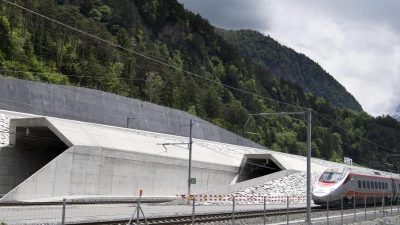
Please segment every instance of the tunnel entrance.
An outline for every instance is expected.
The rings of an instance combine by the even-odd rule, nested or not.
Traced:
[[[272,156],[269,154],[245,154],[242,161],[240,169],[239,177],[237,182],[241,182],[252,179],[267,175],[283,170],[282,166],[277,162],[274,161]]]
[[[11,134],[15,139],[15,144],[0,148],[0,164],[4,166],[0,168],[0,196],[2,196],[10,191],[28,178],[67,149],[69,147],[60,139],[47,127],[16,127],[16,131],[15,134]]]

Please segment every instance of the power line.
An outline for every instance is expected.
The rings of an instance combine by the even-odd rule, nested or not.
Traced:
[[[57,20],[51,18],[32,10],[14,3],[7,0],[0,0],[6,3],[31,13],[48,20],[65,27],[74,31],[90,37],[102,42],[110,45],[118,49],[121,49],[127,51],[144,58],[148,60],[173,69],[187,74],[207,81],[216,84],[221,85],[225,87],[242,93],[251,95],[255,97],[261,98],[278,103],[279,104],[293,107],[298,108],[307,109],[301,106],[295,105],[289,103],[259,95],[253,92],[248,91],[215,81],[211,79],[202,76],[195,73],[175,66],[162,61],[151,57],[137,51],[130,49],[124,47],[120,45],[104,39],[97,36],[84,31],[61,22]]]
[[[48,73],[43,72],[29,71],[15,70],[11,70],[3,68],[0,68],[0,72],[20,73],[24,73],[28,72],[29,73],[46,75],[49,74],[57,74],[61,76],[71,77],[78,78],[89,78],[95,80],[124,80],[133,81],[137,80],[146,81],[145,79],[135,78],[131,78],[117,77],[113,78],[103,77],[95,77],[91,76],[77,75],[65,74],[57,72],[46,72]],[[127,74],[122,74],[125,75]]]
[[[349,130],[339,125],[331,119],[328,118],[322,115],[318,112],[313,110],[316,114],[317,115],[321,118],[329,122],[336,127],[341,129],[345,131]],[[356,135],[359,137],[367,143],[375,145],[377,147],[379,147],[386,150],[391,151],[394,149],[389,149],[386,147],[370,141],[362,136],[360,135]]]
[[[89,33],[56,20],[32,10],[14,3],[7,0],[0,0],[8,4],[29,12],[33,14],[55,23],[82,34],[97,40],[110,45],[118,49],[121,49],[129,52],[144,58],[145,59],[159,64],[170,68],[187,74],[207,81],[215,84],[222,85],[223,87],[256,97],[268,100],[279,104],[302,109],[306,109],[306,107],[301,106],[292,104],[282,101],[257,94],[253,92],[248,91],[215,81],[211,79],[202,76],[190,71],[183,69],[162,61],[146,55],[137,51],[130,49],[124,47],[120,45],[104,39],[97,36]],[[323,116],[319,113],[317,111],[313,110],[315,112],[322,118],[337,127],[342,129],[346,131],[346,129],[338,125],[331,120]],[[371,142],[360,135],[359,137],[367,142],[384,149],[391,150],[381,145]],[[108,99],[106,98],[104,99],[117,101],[113,99]],[[96,79],[95,77],[91,77],[89,78]],[[97,97],[101,97],[102,96],[94,95]],[[74,74],[69,76],[74,77]],[[125,77],[120,79],[126,79]],[[76,76],[79,77],[84,77],[82,76]]]

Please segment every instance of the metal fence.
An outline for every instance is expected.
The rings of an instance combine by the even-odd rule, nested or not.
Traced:
[[[180,196],[176,201],[167,203],[144,203],[140,202],[124,203],[112,203],[82,204],[72,200],[64,199],[63,204],[19,206],[0,206],[0,225],[3,221],[6,225],[17,224],[70,224],[91,223],[103,221],[117,221],[123,224],[146,224],[146,220],[154,224],[155,219],[159,221],[166,218],[170,220],[177,219],[184,220],[189,224],[202,224],[209,216],[211,222],[213,218],[221,218],[223,224],[304,224],[306,215],[305,204],[305,196],[288,196],[216,195],[194,195],[192,196]],[[379,217],[393,216],[400,214],[399,198],[393,198],[382,196],[365,195],[344,197],[333,202],[328,201],[321,206],[314,206],[312,210],[312,218],[313,224],[344,224],[370,220]]]

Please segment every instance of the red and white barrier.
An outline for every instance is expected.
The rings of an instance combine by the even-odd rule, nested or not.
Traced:
[[[287,195],[271,196],[247,195],[241,195],[228,194],[224,195],[189,195],[191,196],[185,195],[178,195],[176,196],[185,200],[192,200],[194,197],[196,202],[203,203],[223,203],[228,204],[232,202],[234,197],[236,203],[241,204],[262,204],[264,201],[268,204],[281,204],[287,202]],[[289,195],[289,203],[306,203],[306,196],[302,195]]]

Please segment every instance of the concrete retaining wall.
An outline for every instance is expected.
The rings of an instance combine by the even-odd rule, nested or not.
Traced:
[[[117,196],[130,195],[135,196],[141,188],[146,196],[171,196],[187,193],[187,160],[174,158],[166,157],[95,147],[73,146],[31,176],[2,198],[2,201],[18,201],[65,196],[81,195],[112,195]],[[230,184],[237,174],[238,168],[234,167],[193,161],[192,176],[197,178],[197,183],[192,186],[192,193],[197,193],[206,191],[210,191],[216,188]]]
[[[137,129],[169,134],[184,136],[189,136],[188,126],[190,118],[194,120],[193,136],[196,138],[232,144],[236,144],[245,146],[263,148],[263,147],[257,144],[182,111],[112,94],[85,88],[57,85],[0,77],[0,109],[10,110],[35,114],[76,120],[110,125],[123,127],[127,127],[127,118],[129,118],[129,127]]]

